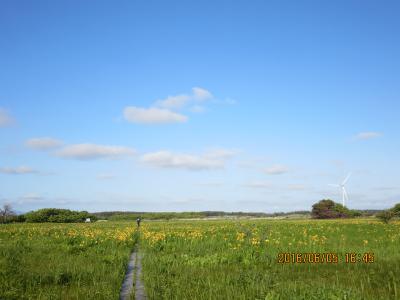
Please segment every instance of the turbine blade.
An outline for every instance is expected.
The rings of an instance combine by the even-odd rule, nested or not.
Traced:
[[[349,179],[351,175],[351,174],[350,172],[342,183],[342,185],[345,185]]]

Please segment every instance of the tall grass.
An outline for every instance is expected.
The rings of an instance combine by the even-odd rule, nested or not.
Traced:
[[[367,220],[319,221],[315,220],[299,221],[252,221],[213,221],[148,223],[142,229],[142,236],[141,248],[144,253],[143,268],[146,291],[149,299],[372,299],[400,299],[400,223],[386,225]],[[320,263],[295,263],[281,264],[277,262],[278,252],[300,253],[337,253],[339,260],[338,264]],[[374,253],[374,262],[345,263],[345,253],[352,252],[361,254]]]
[[[12,224],[0,226],[0,299],[118,299],[120,289],[131,249],[136,241],[135,228],[129,223],[98,223],[94,224]]]

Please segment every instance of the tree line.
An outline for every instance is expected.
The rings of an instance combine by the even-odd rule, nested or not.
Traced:
[[[250,212],[232,212],[214,211],[192,212],[126,212],[120,211],[106,212],[90,213],[86,211],[76,211],[67,209],[45,208],[23,214],[16,214],[10,204],[5,204],[0,210],[0,223],[26,222],[37,223],[43,223],[47,222],[56,223],[72,223],[83,222],[90,217],[91,222],[100,219],[114,221],[134,221],[139,217],[144,219],[151,220],[188,219],[198,218],[219,217],[287,217],[291,215],[311,215],[312,218],[317,219],[349,218],[375,216],[385,223],[389,223],[394,218],[400,218],[400,203],[396,204],[393,208],[386,210],[351,210],[344,206],[329,199],[323,199],[312,206],[311,213],[307,211],[281,212],[272,213]]]
[[[366,215],[361,211],[351,210],[344,206],[329,199],[325,199],[313,204],[311,214],[312,218],[319,219],[347,218],[359,217]],[[389,223],[393,218],[400,218],[400,202],[393,207],[387,210],[379,211],[375,211],[374,215],[378,218],[385,223]]]
[[[0,208],[0,222],[3,223],[24,222],[37,223],[44,223],[48,222],[53,223],[74,223],[83,222],[87,219],[90,218],[91,221],[96,221],[97,217],[95,215],[91,214],[86,211],[75,211],[67,209],[47,208],[41,209],[23,214],[17,215],[9,204],[5,204],[1,210]]]

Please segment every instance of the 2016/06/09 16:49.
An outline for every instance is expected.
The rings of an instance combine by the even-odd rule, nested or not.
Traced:
[[[281,264],[292,263],[312,263],[316,264],[327,263],[331,263],[336,264],[342,261],[346,263],[374,263],[374,253],[367,252],[365,253],[360,253],[348,252],[350,253],[345,253],[343,259],[339,259],[339,253],[278,253],[277,262]]]

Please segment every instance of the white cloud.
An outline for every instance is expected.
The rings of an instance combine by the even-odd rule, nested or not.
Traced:
[[[196,104],[196,103],[205,101],[213,98],[213,95],[205,89],[198,87],[194,87],[191,94],[181,94],[173,96],[169,96],[165,99],[157,100],[151,107],[147,108],[131,106],[125,107],[123,113],[124,117],[127,121],[135,123],[148,124],[177,123],[182,123],[187,121],[188,117],[175,111],[191,105],[190,111],[198,113],[200,112],[204,112],[205,108],[202,106]]]
[[[358,134],[354,137],[358,140],[367,140],[377,138],[382,136],[383,134],[379,132],[362,132]]]
[[[63,142],[59,140],[53,138],[47,137],[42,137],[40,138],[33,138],[26,141],[25,144],[27,147],[38,150],[46,150],[56,148],[63,145]]]
[[[213,98],[213,96],[210,92],[205,89],[199,87],[195,87],[193,88],[192,89],[192,94],[181,94],[173,96],[168,96],[166,99],[158,100],[155,102],[154,106],[171,109],[179,109],[185,106],[190,103],[203,101],[208,100]]]
[[[201,101],[207,100],[213,98],[213,96],[208,90],[198,87],[193,87],[192,90],[193,94],[193,98],[196,100]]]
[[[171,111],[167,109],[155,108],[142,108],[132,106],[124,108],[124,117],[127,121],[135,123],[150,124],[175,123],[180,123],[185,122],[189,119],[185,116]]]
[[[200,155],[187,154],[181,153],[173,153],[169,151],[160,151],[146,154],[141,157],[141,161],[152,165],[156,167],[167,168],[176,168],[192,170],[220,169],[224,168],[227,159],[231,157],[234,153],[228,150],[219,149],[217,150],[209,151],[204,154]]]
[[[26,174],[38,173],[39,172],[29,167],[23,166],[21,166],[19,167],[12,168],[8,167],[0,167],[0,173],[7,174],[17,175]]]
[[[5,109],[1,108],[0,109],[0,128],[2,127],[6,127],[11,125],[14,124],[15,120],[13,118]]]
[[[63,148],[55,153],[56,156],[64,158],[83,160],[88,160],[104,158],[116,158],[120,157],[134,154],[136,152],[132,149],[127,147],[118,146],[98,145],[85,143],[87,144],[80,144],[70,145]]]
[[[156,101],[155,105],[158,106],[165,108],[174,109],[176,109],[181,108],[187,104],[187,103],[191,98],[190,96],[185,94],[180,94],[182,95],[170,96],[169,96],[165,99]]]
[[[278,175],[283,174],[288,172],[288,168],[286,166],[280,165],[276,165],[269,167],[264,170],[267,174],[272,175]]]

